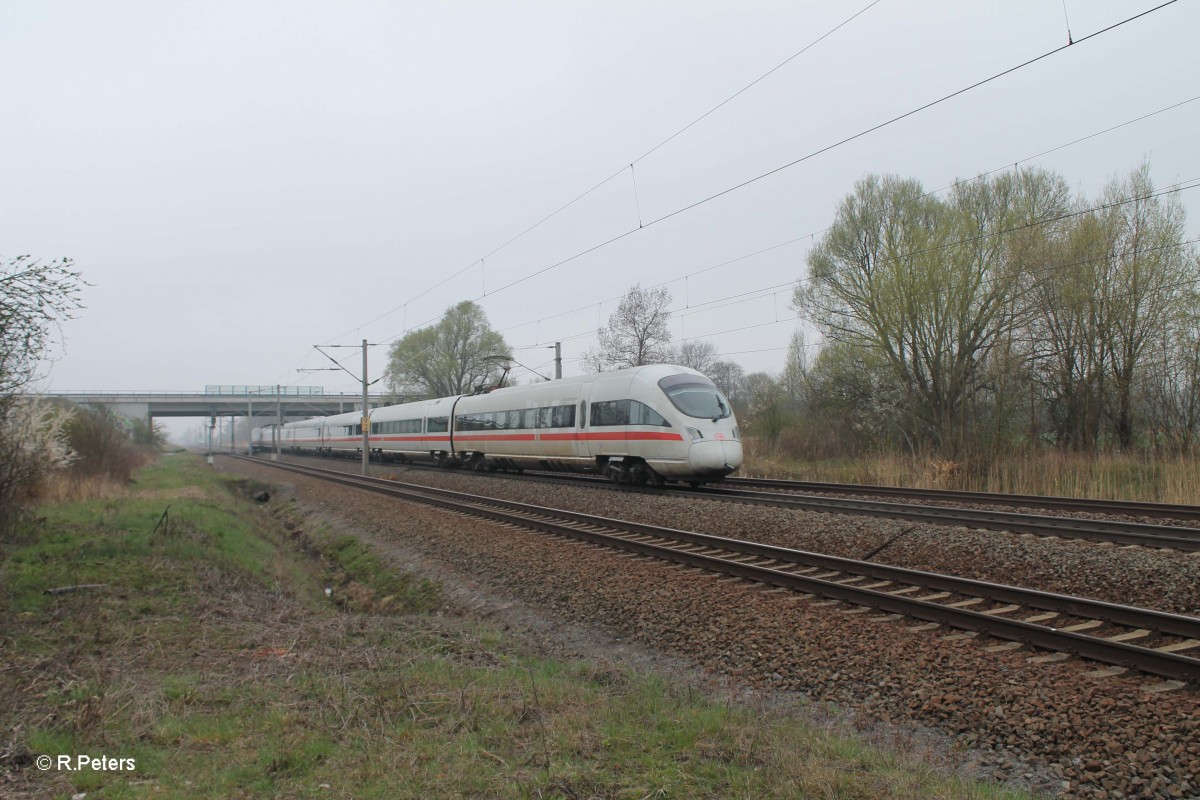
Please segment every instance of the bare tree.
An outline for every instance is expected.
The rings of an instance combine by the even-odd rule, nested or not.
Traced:
[[[69,461],[69,453],[62,441],[62,428],[68,415],[57,407],[33,401],[21,394],[23,388],[36,377],[39,364],[46,358],[53,341],[53,329],[82,307],[79,293],[84,283],[68,258],[47,262],[24,255],[0,261],[0,534],[7,530],[22,499],[33,491],[41,476]]]
[[[1193,293],[1190,303],[1190,310],[1180,315],[1155,344],[1148,371],[1150,376],[1145,380],[1149,422],[1156,430],[1155,445],[1159,447],[1172,447],[1177,453],[1190,454],[1194,452],[1200,432],[1200,298]]]
[[[1118,444],[1128,449],[1134,441],[1134,396],[1137,381],[1143,371],[1145,356],[1152,343],[1179,313],[1196,278],[1194,259],[1182,247],[1185,213],[1177,195],[1156,197],[1148,166],[1145,162],[1125,180],[1113,181],[1106,187],[1103,199],[1108,207],[1102,216],[1108,238],[1107,287],[1112,293],[1111,324],[1105,339],[1106,354],[1111,370],[1114,397],[1110,414]]]
[[[735,406],[739,407],[743,406],[746,396],[746,376],[743,367],[734,361],[726,359],[717,359],[705,373]]]
[[[803,333],[798,330],[792,333],[784,367],[779,379],[780,385],[790,408],[794,412],[800,411],[806,403],[812,387],[811,377],[814,358],[805,341]]]
[[[80,290],[84,284],[78,272],[73,269],[73,261],[66,258],[48,262],[25,255],[0,261],[0,396],[11,395],[35,377],[37,368],[52,344],[52,328],[73,317],[73,312],[81,308]]]
[[[1031,290],[1031,303],[1036,312],[1030,322],[1029,335],[1033,372],[1042,387],[1055,439],[1060,445],[1074,449],[1089,449],[1098,442],[1103,419],[1106,389],[1104,338],[1110,323],[1112,288],[1106,280],[1106,242],[1102,224],[1094,213],[1076,217],[1064,234],[1056,252],[1042,261]]]
[[[665,288],[643,290],[639,285],[635,285],[622,298],[617,308],[610,317],[607,325],[598,331],[599,343],[597,348],[590,349],[582,356],[585,369],[596,372],[670,361],[672,353],[670,346],[671,336],[667,326],[670,315],[668,308],[672,298]]]
[[[672,355],[671,360],[676,364],[694,369],[707,375],[718,360],[717,347],[711,342],[693,339],[682,342]]]
[[[776,444],[782,431],[790,425],[791,419],[786,409],[787,399],[778,380],[766,372],[756,372],[745,376],[745,384],[744,417],[749,428],[772,447]]]

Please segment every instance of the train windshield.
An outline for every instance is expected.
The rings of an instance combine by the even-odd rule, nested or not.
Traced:
[[[711,381],[702,376],[684,374],[666,377],[657,383],[675,407],[684,414],[691,417],[715,420],[729,417],[732,412],[728,401]]]

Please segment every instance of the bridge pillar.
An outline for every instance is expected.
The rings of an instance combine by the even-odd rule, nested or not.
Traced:
[[[136,419],[140,418],[148,421],[152,421],[149,403],[127,402],[116,403],[108,404],[112,411],[125,417],[131,419]]]

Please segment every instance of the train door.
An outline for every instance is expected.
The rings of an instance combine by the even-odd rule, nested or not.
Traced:
[[[576,416],[575,422],[576,436],[576,454],[580,459],[589,460],[593,457],[591,443],[588,435],[589,431],[588,418],[591,390],[594,382],[588,382],[581,385],[575,412]]]

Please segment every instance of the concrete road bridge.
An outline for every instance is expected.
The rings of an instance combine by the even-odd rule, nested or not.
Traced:
[[[322,387],[288,387],[241,385],[209,385],[202,391],[132,391],[86,390],[44,392],[41,396],[49,398],[63,398],[85,407],[106,406],[125,417],[151,420],[157,417],[251,417],[294,419],[362,410],[362,393],[325,393]],[[367,396],[371,408],[396,402],[391,395],[376,394]]]

